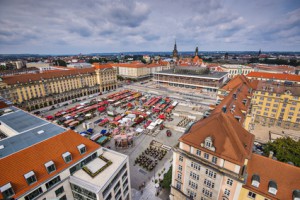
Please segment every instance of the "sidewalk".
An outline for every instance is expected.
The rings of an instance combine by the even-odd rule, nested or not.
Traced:
[[[144,187],[143,189],[143,193],[140,191],[133,188],[131,189],[132,195],[132,199],[135,200],[161,200],[161,199],[165,200],[169,198],[169,191],[165,189],[161,189],[158,196],[155,196],[156,189],[155,187],[155,183],[152,181],[154,178],[153,176],[150,181],[146,183],[145,189]],[[155,178],[157,179],[159,178],[158,175],[163,169],[164,167],[165,169],[164,174],[161,174],[160,177],[162,180],[164,175],[168,171],[172,164],[172,158],[171,158],[158,170],[156,171]]]

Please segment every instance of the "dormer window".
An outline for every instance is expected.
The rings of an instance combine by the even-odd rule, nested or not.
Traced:
[[[212,151],[215,151],[215,147],[213,146],[213,142],[211,137],[207,137],[204,142],[205,143],[201,143],[201,146],[206,148]]]
[[[269,187],[268,192],[274,195],[276,195],[277,191],[277,185],[275,181],[270,181],[269,183]]]
[[[48,161],[50,162],[45,163],[45,168],[46,166],[47,171],[49,174],[56,170],[55,165],[53,161]]]
[[[27,185],[30,185],[36,182],[37,180],[34,172],[32,171],[31,171],[24,175],[25,178],[27,183],[29,184]]]
[[[84,154],[86,151],[86,146],[83,144],[79,144],[81,145],[77,146],[78,150],[79,150],[80,154]]]
[[[70,152],[65,152],[67,153],[62,154],[62,156],[65,162],[68,163],[72,161],[72,156]]]
[[[293,193],[293,200],[300,200],[300,190],[294,190]]]
[[[2,195],[4,199],[9,199],[14,195],[16,194],[14,192],[12,186],[10,183],[5,184],[7,185],[2,186],[0,190],[1,190]]]
[[[253,186],[258,188],[260,183],[260,177],[257,175],[253,175],[252,178],[252,184],[251,182],[252,186]]]

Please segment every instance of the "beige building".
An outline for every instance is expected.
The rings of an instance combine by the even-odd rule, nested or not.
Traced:
[[[220,66],[220,67],[224,72],[228,72],[228,77],[231,78],[235,77],[237,75],[246,75],[255,70],[254,69],[254,68],[248,66],[242,65],[225,64],[223,65]]]
[[[300,87],[296,85],[294,86],[289,86],[282,83],[272,83],[264,81],[259,81],[255,92],[253,93],[251,101],[251,110],[247,114],[247,118],[245,122],[245,129],[250,131],[257,124],[270,127],[271,126],[280,127],[284,129],[289,129],[296,130],[300,131]]]
[[[117,72],[109,65],[96,65],[94,68],[78,69],[63,71],[50,71],[46,73],[20,75],[8,77],[3,77],[0,81],[0,95],[18,105],[28,110],[32,110],[52,105],[87,95],[116,89],[117,85]]]
[[[128,78],[139,79],[149,77],[153,75],[153,73],[161,71],[165,69],[169,69],[170,67],[169,65],[155,64],[145,64],[138,62],[134,62],[130,63],[117,63],[111,64],[115,69],[116,67],[118,71],[118,75],[123,76],[121,77]]]
[[[246,167],[251,154],[254,136],[243,129],[235,118],[222,112],[211,115],[209,118],[202,120],[193,126],[190,131],[179,139],[179,146],[174,148],[173,159],[172,185],[170,197],[172,200],[191,199],[199,199],[203,200],[210,199],[219,199],[223,200],[232,199],[238,199],[243,183],[246,179]]]

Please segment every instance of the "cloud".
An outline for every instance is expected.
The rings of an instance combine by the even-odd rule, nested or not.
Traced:
[[[248,1],[244,0],[237,1],[233,0],[224,1],[216,0],[203,1],[195,0],[154,0],[150,1],[146,0],[67,0],[63,1],[55,0],[49,1],[43,0],[39,1],[31,0],[24,1],[12,0],[1,0],[0,5],[0,53],[76,53],[132,51],[171,51],[176,37],[179,51],[193,50],[198,44],[200,50],[245,50],[258,49],[263,44],[271,50],[280,50],[283,44],[292,50],[299,50],[300,4],[298,0],[278,0],[275,5],[272,0],[267,0],[263,3],[259,0]]]

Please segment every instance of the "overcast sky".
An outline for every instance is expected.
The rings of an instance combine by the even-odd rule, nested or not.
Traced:
[[[257,50],[267,51],[271,50],[290,51],[300,51],[300,0],[143,0],[139,1],[129,0],[0,0],[0,53],[12,53],[67,54],[137,51],[171,51],[176,37],[178,51],[193,51],[197,45],[200,51],[208,51],[223,50],[227,51],[244,50]]]

